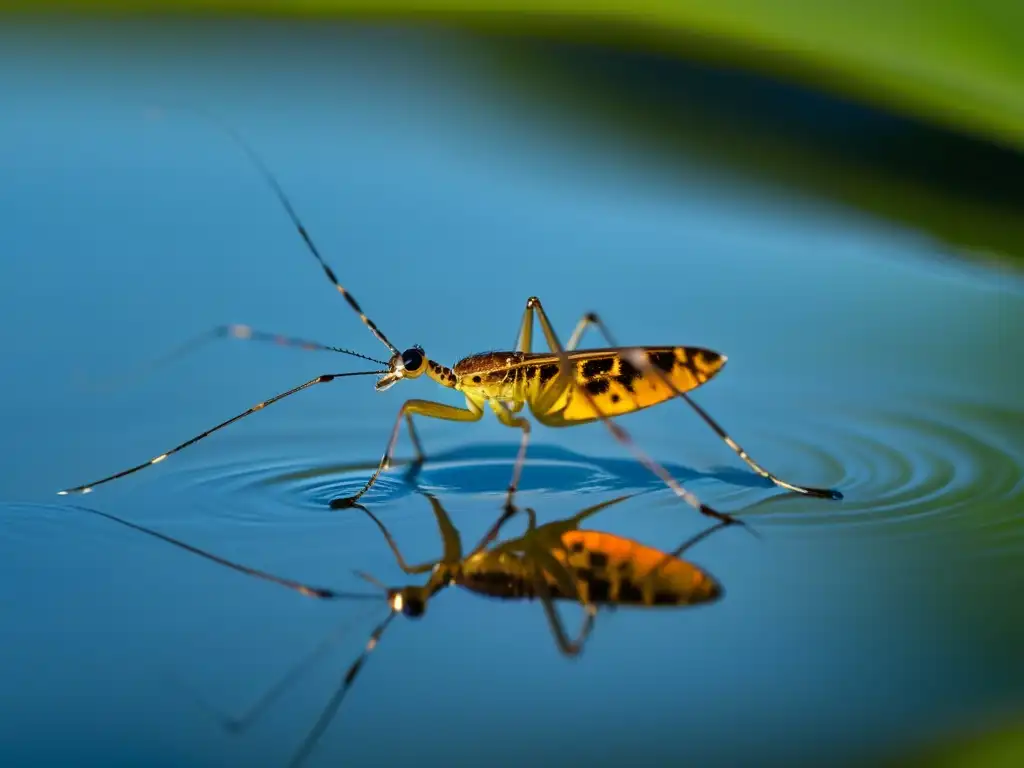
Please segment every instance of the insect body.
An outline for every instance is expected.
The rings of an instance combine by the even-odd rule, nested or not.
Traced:
[[[527,406],[537,422],[550,427],[566,427],[599,421],[674,493],[702,513],[724,521],[733,519],[711,508],[681,486],[664,467],[644,453],[613,418],[680,397],[757,473],[786,489],[821,498],[841,499],[839,491],[799,486],[780,479],[760,466],[687,394],[719,373],[727,357],[711,350],[692,346],[653,346],[630,348],[617,346],[599,316],[590,312],[579,321],[566,346],[561,344],[538,298],[528,298],[514,349],[469,356],[450,368],[430,359],[420,345],[399,351],[366,314],[323,258],[275,178],[258,157],[234,132],[229,131],[271,186],[307,246],[328,279],[372,334],[390,351],[386,362],[346,350],[309,342],[295,342],[292,346],[335,351],[367,359],[387,367],[383,370],[322,375],[260,403],[238,415],[141,464],[96,481],[65,490],[61,494],[91,492],[96,486],[144,469],[271,404],[313,386],[345,376],[378,375],[376,390],[383,391],[403,380],[426,376],[445,388],[457,390],[465,396],[465,408],[417,398],[405,402],[400,409],[378,467],[357,494],[331,501],[332,508],[349,507],[365,494],[392,461],[402,422],[406,421],[418,462],[426,458],[412,419],[414,415],[452,421],[471,422],[481,419],[488,406],[502,424],[521,430],[520,446],[507,494],[507,505],[510,509],[525,459],[531,423],[519,413]],[[610,346],[605,349],[577,349],[583,333],[589,326],[595,326]],[[267,339],[289,345],[287,338],[253,331],[246,326],[227,326],[237,338]],[[532,343],[535,314],[550,351],[534,352]]]
[[[387,528],[368,508],[358,505],[381,530],[401,569],[408,574],[430,573],[427,585],[386,590],[393,609],[409,616],[422,616],[431,597],[449,586],[457,586],[483,596],[507,600],[540,599],[548,610],[551,600],[580,601],[591,617],[599,606],[632,606],[636,607],[679,606],[710,602],[723,594],[718,582],[705,571],[679,558],[680,553],[726,523],[718,523],[670,554],[619,535],[578,528],[583,520],[630,497],[629,493],[589,507],[572,517],[537,527],[535,511],[528,508],[529,522],[525,535],[487,546],[507,516],[503,515],[479,544],[468,554],[463,554],[460,536],[440,502],[432,494],[424,493],[430,502],[442,536],[444,553],[440,561],[409,567]],[[556,614],[552,610],[547,617],[562,653],[576,655],[582,643],[569,641]]]

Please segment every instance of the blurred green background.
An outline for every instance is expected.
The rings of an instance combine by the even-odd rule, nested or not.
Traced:
[[[1016,148],[1024,147],[1024,5],[1013,0],[946,1],[824,0],[808,4],[797,0],[697,2],[690,0],[489,0],[291,0],[120,0],[47,2],[11,3],[14,8],[108,11],[158,11],[279,14],[421,19],[486,28],[497,33],[547,33],[563,39],[586,39],[656,50],[769,72],[958,129]]]

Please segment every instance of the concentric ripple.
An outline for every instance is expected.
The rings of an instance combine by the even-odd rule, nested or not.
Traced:
[[[815,443],[786,444],[782,450],[801,454],[812,476],[833,476],[838,468],[844,501],[821,508],[821,514],[813,514],[775,498],[759,506],[759,511],[769,519],[788,523],[902,526],[909,529],[945,522],[967,523],[972,528],[1005,528],[1007,533],[1023,539],[1024,513],[1024,414],[1000,407],[932,400],[917,400],[880,409],[852,408],[832,413],[826,426],[815,431]]]
[[[783,491],[754,474],[722,447],[722,466],[700,469],[666,461],[665,466],[683,485],[720,510],[743,515],[756,524],[877,526],[910,531],[950,521],[993,530],[1011,542],[1024,540],[1024,415],[1010,409],[946,400],[890,401],[884,408],[863,406],[819,408],[802,422],[785,421],[786,434],[759,441],[758,458],[790,481],[838,488],[846,497],[841,501],[822,501]],[[164,465],[141,492],[182,498],[195,512],[268,524],[281,519],[294,520],[296,512],[330,514],[329,501],[358,492],[377,466],[375,458],[346,464],[325,463],[310,455],[306,444],[303,456],[282,459],[255,457],[176,469]],[[457,504],[455,497],[491,504],[504,496],[518,446],[513,442],[491,445],[471,445],[435,454],[417,470],[407,459],[396,461],[362,500],[372,506],[391,504],[425,489]],[[649,503],[672,496],[656,477],[628,455],[613,458],[589,456],[538,442],[530,448],[520,490],[542,494],[650,493]],[[281,451],[281,441],[273,442],[274,451]]]
[[[150,483],[145,492],[159,492],[165,500],[170,495],[184,496],[206,507],[216,506],[220,515],[255,520],[265,513],[273,517],[298,510],[329,511],[330,500],[358,493],[376,468],[378,461],[326,464],[313,460],[252,460],[184,468]],[[503,499],[512,472],[518,447],[516,443],[488,445],[472,445],[438,453],[417,468],[409,459],[396,460],[361,500],[369,505],[389,504],[424,490],[448,496]],[[519,489],[543,494],[632,492],[663,489],[662,482],[630,457],[589,457],[563,448],[540,444],[532,445]],[[667,462],[666,467],[677,479],[691,487],[702,486],[765,490],[770,484],[740,467],[726,467],[703,471]],[[276,504],[277,512],[265,512]]]

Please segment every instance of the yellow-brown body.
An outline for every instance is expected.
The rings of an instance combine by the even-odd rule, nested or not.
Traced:
[[[573,379],[568,382],[559,379],[559,358],[551,353],[489,352],[466,357],[450,369],[428,359],[426,374],[436,382],[463,393],[471,410],[480,411],[486,401],[498,401],[515,413],[527,404],[538,420],[550,426],[586,423],[600,418],[591,401],[607,416],[621,415],[664,402],[677,394],[658,374],[644,372],[626,359],[626,348],[584,349],[567,353]],[[632,353],[644,355],[651,366],[656,366],[679,392],[687,392],[703,384],[720,371],[726,361],[725,356],[703,347],[640,347]],[[554,387],[562,390],[545,407],[538,409],[536,405],[551,397]],[[578,392],[585,387],[589,398]]]

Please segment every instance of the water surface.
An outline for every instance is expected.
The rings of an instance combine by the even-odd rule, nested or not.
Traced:
[[[652,149],[579,103],[509,83],[506,54],[478,41],[422,31],[324,26],[55,22],[4,27],[0,131],[0,296],[5,344],[0,409],[6,452],[0,484],[4,718],[0,719],[0,763],[284,765],[386,610],[383,603],[319,603],[236,574],[72,507],[83,502],[256,567],[312,583],[364,590],[353,568],[395,585],[407,582],[375,528],[357,512],[330,512],[326,501],[360,487],[380,455],[403,397],[459,401],[422,380],[377,395],[367,379],[340,380],[287,400],[146,471],[80,498],[58,499],[55,490],[94,479],[152,456],[259,401],[317,375],[362,367],[351,358],[224,341],[113,391],[102,386],[205,329],[230,321],[382,355],[383,351],[326,282],[257,172],[222,132],[178,106],[212,109],[260,149],[344,283],[397,346],[420,344],[439,362],[513,344],[527,296],[539,295],[564,339],[584,311],[599,310],[622,343],[706,345],[730,356],[725,371],[696,396],[762,464],[793,482],[840,488],[842,503],[791,497],[758,479],[680,402],[622,419],[637,441],[706,502],[742,516],[760,535],[728,528],[687,553],[725,586],[724,600],[694,609],[603,614],[582,657],[569,663],[556,650],[538,605],[494,603],[453,589],[439,596],[420,623],[394,622],[308,764],[544,764],[633,764],[873,761],[955,730],[1024,712],[1024,569],[1024,405],[1020,393],[1024,287],[1019,272],[949,258],[949,244],[929,233],[691,146]],[[569,430],[536,429],[519,499],[550,521],[624,492],[636,495],[587,522],[668,550],[708,525],[634,461],[598,424]],[[441,546],[423,489],[438,494],[468,543],[477,540],[499,511],[519,437],[488,416],[476,425],[423,421],[419,430],[432,459],[412,482],[397,465],[364,500],[393,530],[409,560],[437,558]],[[226,734],[202,704],[237,715],[337,627],[345,627],[339,646],[244,735]]]

